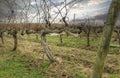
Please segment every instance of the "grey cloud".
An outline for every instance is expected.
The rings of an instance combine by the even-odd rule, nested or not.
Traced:
[[[21,17],[24,16],[24,13],[21,13],[21,12],[26,5],[26,11],[27,9],[29,13],[34,14],[36,12],[37,12],[36,4],[38,5],[39,10],[41,10],[40,5],[40,1],[42,0],[37,0],[35,1],[37,1],[37,3],[32,5],[29,6],[29,1],[33,1],[34,3],[35,0],[21,0],[15,0],[15,3],[14,0],[0,0],[0,18],[4,18],[10,16],[11,16],[11,9],[14,9],[14,14],[12,14],[13,18],[15,16]],[[106,0],[107,1],[104,0],[102,1],[106,1],[105,2],[97,4],[90,6],[90,8],[98,7],[97,8],[99,9],[94,11],[92,12],[99,12],[99,14],[107,13],[109,6],[111,2],[111,0]],[[86,5],[91,1],[89,0],[67,0],[70,7],[71,6],[75,4],[81,4]],[[53,1],[57,6],[61,6],[63,4],[63,0],[50,0]]]

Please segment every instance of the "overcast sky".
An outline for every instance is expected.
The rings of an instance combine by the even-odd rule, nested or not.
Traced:
[[[68,20],[72,20],[74,18],[74,14],[75,14],[75,18],[78,19],[93,18],[98,15],[105,14],[107,13],[111,2],[111,0],[67,0],[67,4],[68,2],[69,4],[67,7],[69,10],[67,17],[70,19]],[[29,6],[29,5],[28,1],[29,1],[31,0],[20,0],[16,0],[16,3],[17,7],[15,7],[15,3],[11,2],[10,5],[5,1],[8,1],[9,2],[13,0],[0,0],[0,18],[3,18],[7,16],[10,16],[10,12],[9,14],[10,10],[9,12],[11,6],[15,8],[13,9],[17,9],[16,13],[12,15],[15,16],[13,15],[19,16],[19,17],[23,15],[23,13],[21,13],[22,8],[25,7],[25,3],[26,3],[28,8]],[[37,12],[36,5],[37,4],[39,8],[40,6],[40,1],[42,0],[36,0],[38,2],[36,3],[35,0],[32,0],[31,1],[30,3],[29,14],[29,20],[32,20],[33,18],[36,14]],[[58,6],[56,7],[62,8],[64,5],[64,0],[50,0],[53,2]],[[51,10],[51,18],[53,18],[57,15],[55,15],[58,10],[54,7],[52,7]],[[63,9],[62,11],[63,17],[65,13],[65,9]],[[58,15],[58,19],[62,18],[60,17],[62,16]],[[33,20],[36,21],[36,19]],[[39,9],[41,10],[40,7]]]

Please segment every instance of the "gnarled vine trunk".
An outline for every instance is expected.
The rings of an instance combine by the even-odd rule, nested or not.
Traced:
[[[4,44],[3,33],[4,32],[0,32],[0,36],[2,41],[2,44]]]
[[[51,62],[55,62],[55,60],[50,52],[50,48],[49,48],[47,43],[46,42],[46,34],[47,33],[43,32],[41,34],[41,41],[45,52],[48,58]]]
[[[12,35],[14,40],[14,45],[13,50],[14,52],[17,48],[18,43],[17,34],[17,30],[16,29],[14,30]]]

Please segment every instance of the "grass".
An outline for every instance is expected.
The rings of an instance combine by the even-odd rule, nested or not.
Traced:
[[[53,36],[47,35],[47,37],[46,37],[49,44],[51,45],[55,45],[65,47],[76,48],[87,49],[89,48],[86,48],[87,43],[86,42],[86,38],[84,34],[82,34],[82,37],[74,37],[70,36],[68,37],[65,35],[62,36],[63,40],[63,42],[61,45],[59,38],[59,36]],[[90,38],[90,43],[91,47],[88,49],[92,51],[97,51],[97,49],[99,45],[101,38],[100,40],[100,36],[99,38],[95,38],[93,34]],[[24,36],[19,36],[20,39],[24,39],[32,41],[35,41],[40,43],[41,38],[40,37],[39,35],[37,40],[36,37],[34,34],[28,35],[25,34]],[[119,49],[120,48],[116,48],[112,47],[110,49],[110,53],[117,53]],[[111,45],[118,45],[118,42],[113,40],[112,38],[111,43]]]
[[[3,61],[0,61],[0,78],[43,78],[44,74],[43,72],[36,70],[33,58],[31,57],[26,56],[21,54],[19,51],[14,51],[16,52],[11,52],[5,55],[2,56],[5,58]]]
[[[18,43],[18,47],[17,51],[11,51],[11,50],[13,46],[13,40],[10,36],[6,36],[5,39],[5,43],[3,46],[0,42],[0,78],[87,78],[90,74],[91,73],[94,62],[95,61],[97,48],[99,44],[99,40],[91,37],[91,47],[86,48],[86,39],[85,37],[79,38],[81,37],[76,37],[76,38],[69,36],[70,37],[63,36],[63,41],[62,45],[59,41],[59,38],[60,37],[47,35],[47,41],[51,50],[52,55],[59,61],[59,65],[58,63],[53,63],[51,64],[47,58],[43,53],[43,49],[40,42],[40,36],[37,40],[36,37],[34,34],[29,35],[19,36]],[[112,71],[110,70],[115,70],[115,72],[120,68],[119,65],[120,61],[119,55],[115,55],[118,50],[118,48],[111,48],[110,51],[113,52],[113,53],[109,54],[108,58],[106,61],[106,66],[108,66],[106,70]],[[106,71],[103,73],[107,73],[107,78],[119,78],[119,74],[117,71],[116,75],[113,71],[113,73],[109,73]],[[112,42],[111,44],[116,44],[116,42]],[[112,62],[112,66],[111,64]]]
[[[114,74],[109,77],[111,78],[119,78],[119,75],[115,74]]]
[[[47,37],[48,43],[49,41],[52,45],[56,45],[64,47],[78,48],[84,49],[88,49],[92,51],[97,51],[98,49],[98,47],[100,43],[100,39],[96,38],[98,39],[94,39],[94,36],[90,38],[90,47],[86,47],[86,37],[81,37],[83,38],[77,37],[76,38],[69,36],[71,37],[66,37],[64,34],[63,39],[63,43],[61,44],[59,40],[59,37],[51,36],[48,35]],[[110,53],[118,53],[119,52],[119,48],[117,48],[111,47],[110,49]],[[118,45],[117,41],[113,41],[112,39],[111,44],[112,45]]]

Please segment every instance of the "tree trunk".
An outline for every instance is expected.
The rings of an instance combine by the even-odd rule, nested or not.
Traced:
[[[60,36],[60,43],[62,44],[63,43],[62,34],[58,35]]]
[[[86,31],[87,41],[87,47],[91,46],[90,45],[90,36],[91,26],[86,26],[87,32]]]
[[[18,43],[17,36],[17,29],[13,29],[12,34],[14,41],[14,46],[12,51],[15,51],[17,48]]]
[[[17,34],[13,34],[14,42],[14,46],[13,50],[14,52],[17,48]]]
[[[41,41],[44,48],[44,50],[48,58],[51,62],[55,62],[56,61],[53,57],[50,52],[50,50],[46,42],[46,37],[45,36],[47,35],[43,33],[45,32],[42,32],[41,37]]]
[[[2,31],[0,34],[0,35],[2,42],[2,44],[4,44],[3,33]]]
[[[103,34],[100,46],[98,52],[95,64],[92,74],[91,78],[102,78],[102,73],[104,68],[104,64],[106,59],[106,57],[109,51],[109,47],[112,34],[114,26],[117,20],[117,18],[119,14],[120,9],[119,6],[120,8],[119,4],[120,6],[120,1],[118,0],[112,0],[111,6],[110,7],[108,16],[103,30]]]
[[[87,47],[91,46],[90,45],[90,31],[88,31],[87,34]]]

